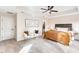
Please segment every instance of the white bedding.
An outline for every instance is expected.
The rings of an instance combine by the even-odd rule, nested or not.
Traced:
[[[79,45],[75,43],[79,43],[79,42],[75,42],[75,40],[70,46],[66,46],[59,43],[47,40],[40,40],[42,39],[38,40],[33,44],[25,45],[21,51],[19,52],[22,53],[66,53],[79,52],[79,47],[76,47]],[[75,46],[75,44],[76,44],[76,45]]]

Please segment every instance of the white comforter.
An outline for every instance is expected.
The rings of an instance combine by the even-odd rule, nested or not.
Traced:
[[[78,42],[74,41],[73,42],[70,46],[66,46],[59,43],[47,40],[42,40],[40,39],[38,40],[34,43],[33,44],[25,45],[21,51],[19,52],[22,53],[66,53],[79,52],[79,47],[78,46],[79,42],[77,41]],[[78,43],[78,44],[77,45],[77,43]]]

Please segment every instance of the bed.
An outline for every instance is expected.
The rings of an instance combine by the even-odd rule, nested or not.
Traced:
[[[49,40],[47,40],[40,38],[36,38],[36,41],[34,38],[34,43],[26,44],[28,43],[25,44],[23,48],[18,52],[21,53],[79,53],[79,42],[74,40],[73,39],[72,44],[69,45],[69,46],[61,44],[57,42]]]
[[[69,45],[70,39],[69,33],[67,32],[58,31],[54,30],[49,30],[44,33],[44,38],[48,39],[49,40],[55,41],[61,43],[65,45]]]

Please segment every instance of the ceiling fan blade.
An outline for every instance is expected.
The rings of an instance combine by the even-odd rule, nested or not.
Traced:
[[[50,9],[53,9],[55,7],[53,6],[52,5]]]
[[[48,9],[40,8],[43,10],[47,10]]]
[[[59,12],[56,10],[49,10],[52,12]]]
[[[51,10],[55,7],[53,6],[48,6],[48,9],[41,8],[41,9],[46,11],[42,12],[43,13],[47,12],[48,10],[50,14],[53,12],[59,12],[56,10]]]
[[[41,13],[44,13],[48,11],[48,10],[45,11]]]
[[[48,6],[48,10],[54,9],[53,8],[54,6]]]

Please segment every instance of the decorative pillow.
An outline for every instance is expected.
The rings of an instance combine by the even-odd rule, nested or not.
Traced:
[[[34,30],[32,29],[30,29],[29,32],[29,36],[34,36],[35,34]]]

